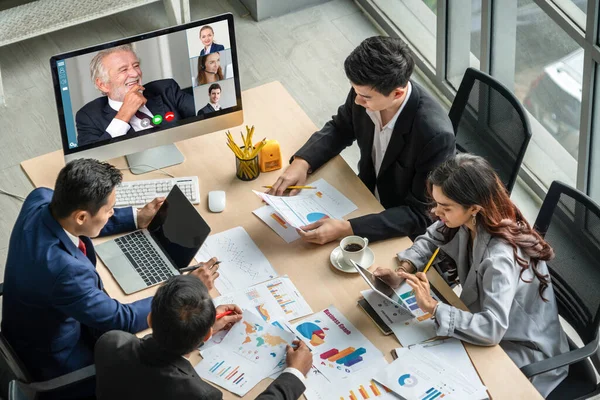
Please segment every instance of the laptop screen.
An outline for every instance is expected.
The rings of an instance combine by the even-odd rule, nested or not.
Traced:
[[[174,186],[148,227],[148,230],[153,238],[166,254],[177,269],[187,267],[202,245],[208,236],[211,229],[194,207],[177,186]]]

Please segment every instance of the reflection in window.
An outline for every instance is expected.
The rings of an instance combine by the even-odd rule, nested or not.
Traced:
[[[437,0],[396,0],[392,1],[386,0],[372,0],[375,4],[402,32],[408,40],[433,68],[436,64],[436,60]]]
[[[537,143],[543,152],[558,164],[564,166],[563,170],[574,184],[576,177],[576,162],[578,154],[583,62],[583,50],[563,31],[531,0],[520,0],[517,12],[516,54],[515,73],[515,93],[530,113],[544,129],[533,129],[533,141]],[[543,177],[544,171],[537,171],[532,167],[533,172],[548,186],[552,177]]]

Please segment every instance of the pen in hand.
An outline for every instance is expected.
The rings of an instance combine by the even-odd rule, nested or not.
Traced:
[[[192,266],[185,267],[179,270],[180,273],[186,272],[193,271],[201,267],[202,266],[200,264],[192,265]],[[212,266],[217,265],[221,263],[221,261],[216,261]]]

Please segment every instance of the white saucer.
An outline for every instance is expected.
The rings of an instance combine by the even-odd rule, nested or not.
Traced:
[[[354,267],[355,266],[349,266],[342,258],[342,251],[339,245],[330,253],[330,261],[333,266],[338,270],[342,272],[349,273],[358,273]],[[366,246],[365,252],[363,256],[362,262],[358,263],[361,267],[367,269],[372,265],[374,261],[374,254],[370,248]]]

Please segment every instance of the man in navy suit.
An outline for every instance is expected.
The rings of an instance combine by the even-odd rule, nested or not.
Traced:
[[[79,146],[123,136],[137,136],[173,126],[180,120],[195,116],[193,96],[181,90],[178,84],[172,79],[164,79],[150,82],[142,86],[142,72],[138,57],[129,44],[100,51],[90,62],[90,69],[94,85],[105,95],[88,103],[79,110],[76,115],[77,138]],[[163,118],[160,124],[153,124],[153,115],[159,115]],[[165,118],[168,111],[173,113],[173,118]]]
[[[54,191],[47,188],[36,188],[26,199],[12,231],[5,271],[2,319],[2,331],[35,381],[50,379],[92,364],[95,340],[104,332],[115,329],[135,333],[147,328],[147,318],[151,305],[151,297],[128,304],[123,304],[109,297],[103,290],[103,284],[95,268],[96,257],[90,237],[115,234],[140,228],[146,228],[165,198],[158,198],[138,211],[129,208],[113,209],[116,199],[115,188],[122,180],[121,172],[109,164],[89,159],[71,161],[59,172]],[[215,268],[209,268],[217,260],[211,259],[200,274],[194,274],[211,287]],[[89,389],[89,394],[93,394],[93,384]],[[77,396],[82,396],[83,392],[77,392]]]
[[[200,29],[199,37],[203,45],[203,48],[200,53],[200,57],[204,56],[204,55],[224,50],[224,46],[213,42],[214,36],[214,31],[212,27],[207,24]]]

